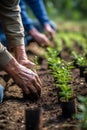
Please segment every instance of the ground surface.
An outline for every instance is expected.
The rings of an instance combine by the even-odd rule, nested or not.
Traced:
[[[26,114],[26,109],[37,107],[41,107],[42,109],[42,115],[41,117],[43,129],[41,130],[68,130],[72,129],[73,130],[77,130],[77,120],[75,119],[65,119],[61,116],[62,114],[61,108],[58,102],[56,93],[55,89],[55,85],[54,80],[51,74],[51,72],[48,68],[47,60],[43,59],[40,65],[40,69],[38,71],[39,76],[42,81],[42,94],[39,100],[35,102],[33,102],[29,100],[24,99],[23,94],[21,90],[4,71],[0,71],[0,82],[6,89],[5,94],[4,101],[0,106],[0,130],[25,130],[26,119],[25,112]],[[84,78],[80,78],[79,73],[79,69],[74,69],[72,70],[73,74],[73,79],[72,83],[77,94],[86,95],[87,95],[87,85],[85,82]],[[67,59],[68,54],[65,52],[63,52],[62,55],[63,58]],[[30,58],[33,56],[28,54],[28,55]],[[28,48],[27,51],[28,53]]]

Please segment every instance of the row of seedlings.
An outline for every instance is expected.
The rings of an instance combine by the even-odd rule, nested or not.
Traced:
[[[72,62],[68,62],[67,64],[67,62],[63,60],[59,57],[58,56],[60,53],[61,52],[56,49],[50,48],[48,48],[46,57],[47,57],[48,62],[49,66],[52,71],[52,75],[54,76],[56,88],[58,100],[59,104],[60,103],[62,110],[62,115],[65,117],[72,117],[76,112],[76,105],[75,92],[73,90],[73,86],[71,84],[72,77],[71,68],[73,67],[72,64],[73,64]]]
[[[57,72],[56,70],[60,70],[61,69],[57,69],[62,67],[60,67],[61,65],[64,69],[64,65],[60,64],[62,63],[64,64],[65,62],[59,58],[58,57],[62,49],[64,44],[65,44],[66,47],[70,49],[70,51],[73,51],[73,44],[71,44],[75,42],[82,51],[84,51],[84,54],[80,54],[74,51],[75,52],[72,52],[73,57],[74,65],[80,69],[80,76],[83,77],[84,75],[86,83],[87,81],[87,69],[86,71],[87,65],[87,43],[86,45],[87,38],[86,40],[87,35],[83,37],[83,33],[82,35],[79,34],[77,35],[73,33],[70,34],[66,39],[66,34],[61,34],[57,36],[55,40],[56,42],[59,46],[56,45],[56,50],[52,49],[53,48],[48,48],[48,59],[49,65],[52,70],[52,72],[55,78],[57,91],[58,100],[61,104],[61,106],[63,106],[61,102],[61,98],[63,100],[65,104],[67,104],[70,102],[68,101],[73,98],[70,97],[73,97],[74,100],[74,94],[72,89],[71,88],[71,84],[69,84],[69,83],[71,80],[71,75],[67,76],[68,81],[66,80],[65,80],[67,83],[63,83],[62,85],[60,81],[60,84],[58,78],[59,76],[59,75],[58,75],[59,71]],[[77,118],[79,119],[79,130],[87,130],[87,97],[79,97],[80,102],[79,109],[80,111],[78,115],[77,114]],[[63,112],[64,116],[70,115],[67,112],[69,112],[70,109],[73,110],[70,108],[68,108],[68,105],[67,106],[67,110],[66,112],[65,109],[66,111],[65,107],[66,108],[64,105],[64,111]],[[75,110],[74,108],[74,113],[76,113],[76,109],[74,106]],[[63,77],[62,74],[61,75],[60,73],[60,77]],[[70,90],[69,91],[66,89],[70,88]],[[65,98],[66,100],[68,102],[65,102]],[[62,71],[64,74],[65,75],[64,71]],[[73,106],[72,104],[69,105]],[[71,66],[72,66],[72,65],[70,62]],[[65,86],[67,85],[68,87]],[[73,67],[69,67],[71,68]],[[63,79],[65,78],[61,78]],[[64,81],[64,80],[61,80],[63,81]],[[72,116],[71,114],[70,116]],[[60,72],[61,73],[61,71]]]

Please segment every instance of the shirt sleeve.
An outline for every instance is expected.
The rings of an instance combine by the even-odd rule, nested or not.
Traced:
[[[13,57],[1,43],[0,44],[0,66],[3,66],[7,64]]]
[[[43,0],[25,0],[25,2],[29,5],[32,10],[34,14],[40,22],[43,26],[44,25],[48,23],[49,25],[49,19],[44,5]]]
[[[23,0],[20,1],[21,15],[23,24],[26,31],[28,31],[34,28],[32,20],[31,20],[26,11],[26,6]]]
[[[9,48],[14,48],[16,46],[24,44],[24,31],[21,18],[20,14],[19,1],[20,0],[0,0],[0,19],[3,25],[3,26],[6,36]]]

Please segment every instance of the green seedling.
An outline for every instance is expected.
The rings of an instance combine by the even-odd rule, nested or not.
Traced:
[[[40,67],[38,61],[38,57],[36,56],[34,58],[35,68],[37,71]]]
[[[82,55],[80,55],[73,51],[72,53],[73,57],[76,61],[77,65],[85,67],[83,66],[87,66],[87,60],[84,54]]]
[[[55,48],[48,47],[47,50],[46,57],[49,58],[49,57],[53,58],[58,57],[58,56],[60,52],[60,51],[53,49]]]
[[[60,100],[65,102],[69,102],[69,100],[73,98],[74,92],[73,94],[72,86],[66,84],[62,84],[60,87],[60,93],[59,91]]]
[[[52,75],[54,76],[56,87],[59,87],[61,91],[60,90],[59,95],[63,101],[68,102],[72,97],[73,99],[73,94],[72,87],[68,84],[70,83],[72,79],[72,75],[71,70],[73,67],[73,62],[68,62],[68,63],[60,58],[59,59],[58,54],[61,52],[57,52],[59,51],[53,48],[47,48],[47,57],[46,55],[48,62],[49,66],[52,71]]]
[[[63,60],[59,59],[61,58],[57,58],[53,57],[55,58],[50,57],[49,59],[48,57],[48,62],[50,66],[50,68],[52,71],[52,73],[55,79],[57,84],[59,83],[62,84],[66,83],[70,83],[71,79],[72,79],[71,76],[72,72],[71,74],[71,68],[73,68],[72,63],[72,62],[67,63]]]

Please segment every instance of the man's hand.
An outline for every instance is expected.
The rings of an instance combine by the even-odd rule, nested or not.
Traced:
[[[34,70],[35,66],[35,64],[29,60],[28,59],[26,54],[24,45],[20,45],[22,46],[16,46],[14,49],[14,51],[15,57],[18,62],[19,63],[24,66],[32,70]]]
[[[55,35],[55,31],[53,30],[49,24],[45,24],[44,27],[44,29],[47,35],[50,40],[54,40],[53,39]]]
[[[42,45],[46,46],[50,46],[50,42],[48,38],[47,37],[47,36],[43,35],[45,34],[42,34],[39,32],[34,28],[35,29],[30,30],[29,33],[40,46],[44,46]]]
[[[17,84],[20,86],[25,94],[31,96],[33,98],[38,98],[40,96],[41,92],[41,82],[37,74],[32,71],[33,70],[28,69],[25,67],[21,65],[14,59],[12,59],[12,61],[11,59],[7,65],[3,67],[6,72],[8,72],[15,82]]]

